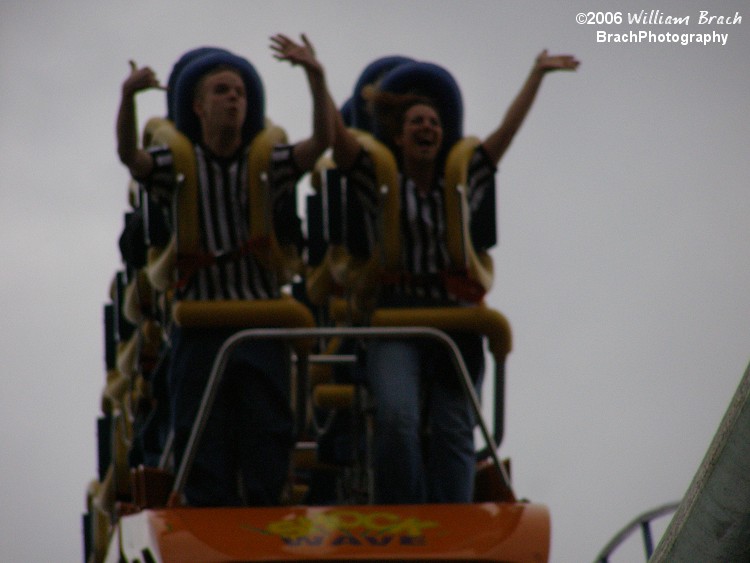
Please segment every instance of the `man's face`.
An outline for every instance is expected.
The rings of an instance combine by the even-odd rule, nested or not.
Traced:
[[[417,104],[410,107],[405,115],[401,134],[396,137],[395,142],[401,149],[404,160],[425,160],[430,161],[436,159],[442,144],[443,136],[443,131],[440,118],[435,109],[428,105]]]
[[[235,130],[240,131],[244,123],[247,112],[247,101],[244,83],[240,75],[231,70],[221,70],[204,77],[201,81],[193,103],[193,108],[201,123],[204,132],[218,130]]]

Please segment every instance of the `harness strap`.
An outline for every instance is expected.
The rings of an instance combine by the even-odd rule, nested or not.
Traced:
[[[399,285],[433,287],[438,285],[442,286],[450,297],[466,302],[477,304],[482,302],[486,292],[482,284],[468,276],[468,270],[446,270],[433,274],[414,274],[402,271],[389,270],[381,273],[380,282],[385,286],[395,286]]]
[[[251,238],[238,247],[232,250],[216,253],[203,252],[183,253],[178,253],[177,258],[177,269],[180,276],[174,287],[181,289],[185,287],[197,272],[212,265],[221,264],[238,261],[249,254],[254,254],[262,252],[267,252],[271,244],[269,235],[260,235]]]

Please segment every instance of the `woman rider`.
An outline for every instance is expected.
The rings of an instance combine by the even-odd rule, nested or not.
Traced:
[[[473,437],[474,420],[449,357],[418,340],[379,340],[369,344],[366,355],[367,381],[375,403],[375,503],[468,502],[472,501],[475,460]],[[399,169],[402,244],[400,265],[404,275],[380,286],[378,307],[420,307],[465,306],[471,304],[447,290],[440,275],[448,266],[442,193],[444,142],[444,121],[439,108],[425,96],[371,91],[369,95],[381,136],[395,154]],[[481,208],[483,199],[493,190],[496,168],[529,111],[545,74],[557,70],[575,70],[580,63],[570,55],[550,56],[546,50],[538,55],[527,79],[498,127],[476,148],[469,165],[467,196],[472,211]],[[378,187],[373,158],[338,116],[333,159],[348,179],[348,190],[358,192],[376,208]],[[484,355],[481,337],[473,334],[454,334],[476,388],[480,388],[484,367]]]

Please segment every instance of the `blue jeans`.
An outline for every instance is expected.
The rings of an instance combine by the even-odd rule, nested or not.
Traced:
[[[447,351],[435,341],[413,340],[377,340],[368,345],[366,359],[368,384],[375,403],[374,467],[375,473],[375,502],[383,504],[402,503],[449,503],[472,502],[475,466],[474,432],[475,418],[468,399]],[[453,336],[459,346],[478,394],[484,372],[484,353],[481,336],[462,334]]]
[[[293,436],[293,420],[289,403],[289,355],[283,343],[260,340],[241,343],[231,355],[187,480],[184,492],[189,504],[195,506],[232,506],[247,505],[260,506],[277,504],[288,474]],[[172,357],[168,377],[173,427],[175,436],[174,451],[177,468],[182,459],[217,352],[223,343],[235,331],[220,329],[176,329],[172,333]]]

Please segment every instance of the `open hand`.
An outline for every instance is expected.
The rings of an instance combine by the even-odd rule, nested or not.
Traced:
[[[321,71],[321,66],[315,56],[314,48],[304,33],[301,36],[302,44],[299,44],[290,38],[282,34],[276,34],[270,38],[272,43],[271,48],[275,53],[274,57],[278,60],[290,62],[293,65],[298,65],[302,66],[309,71]]]
[[[558,70],[576,70],[580,63],[573,55],[549,55],[546,49],[538,55],[536,62],[536,68],[542,72],[546,72]]]

